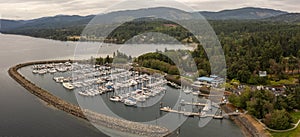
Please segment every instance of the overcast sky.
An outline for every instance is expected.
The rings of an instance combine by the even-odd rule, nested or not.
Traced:
[[[124,0],[0,0],[0,17],[7,19],[30,19],[42,17],[47,16],[52,16],[61,14],[68,15],[83,15],[98,14],[106,10],[111,6]],[[196,10],[203,11],[218,11],[226,9],[231,9],[245,7],[258,7],[269,8],[291,12],[300,12],[300,0],[176,0]],[[146,0],[149,2],[150,0]]]

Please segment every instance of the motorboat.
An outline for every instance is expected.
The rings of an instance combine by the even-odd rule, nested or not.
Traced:
[[[39,71],[34,69],[32,72],[33,74],[37,74]]]
[[[64,77],[54,77],[53,80],[54,78],[55,82],[60,83],[62,83],[64,79]]]
[[[131,99],[125,99],[124,102],[125,105],[128,106],[136,106],[137,102],[135,100]]]
[[[45,69],[41,69],[43,70],[38,70],[38,74],[42,75],[47,73],[47,70]]]
[[[188,88],[184,89],[183,88],[183,92],[187,94],[193,93],[192,92],[192,90]]]
[[[51,69],[49,69],[48,72],[52,74],[57,72],[57,70],[53,68]]]
[[[82,91],[78,92],[80,95],[85,96],[90,96],[85,92]]]
[[[119,96],[112,96],[111,98],[110,96],[110,101],[117,102],[119,102],[123,99]]]
[[[192,112],[184,112],[184,116],[191,117],[193,117],[194,116]]]
[[[67,82],[62,84],[64,85],[63,86],[66,88],[70,90],[74,89],[74,87],[71,83]]]

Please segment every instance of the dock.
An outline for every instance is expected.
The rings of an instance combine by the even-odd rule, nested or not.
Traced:
[[[199,96],[210,97],[223,97],[225,95],[217,95],[205,94],[202,93],[198,94]]]
[[[200,106],[206,106],[208,104],[196,102],[181,102],[181,104],[186,105]]]
[[[195,102],[181,102],[181,104],[186,105],[199,106],[204,106],[209,105],[205,103]],[[216,108],[220,108],[219,105],[219,103],[213,103],[210,105]]]
[[[193,116],[197,116],[203,118],[207,117],[211,117],[217,119],[223,119],[225,115],[226,116],[236,116],[242,114],[240,113],[235,112],[221,115],[209,114],[202,113],[190,112],[184,111],[174,110],[169,107],[164,107],[159,109],[162,111],[173,113],[182,114],[185,116],[189,116],[187,117]]]
[[[186,116],[199,116],[200,118],[201,114],[202,113],[198,113],[192,112],[182,111],[174,110],[168,107],[164,107],[159,110],[172,113],[175,113],[182,114]]]

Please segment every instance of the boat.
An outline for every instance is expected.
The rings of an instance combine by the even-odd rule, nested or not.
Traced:
[[[186,88],[182,91],[187,94],[193,93],[192,92],[192,90],[188,88]]]
[[[192,112],[184,112],[183,114],[185,115],[183,116],[192,117],[194,116]]]
[[[50,72],[52,74],[57,72],[57,70],[53,68],[49,70],[49,74]]]
[[[82,91],[78,92],[80,95],[85,96],[90,96],[85,92]]]
[[[33,70],[32,73],[34,74],[36,74],[40,71],[36,70]]]
[[[67,68],[65,67],[64,67],[57,68],[57,71],[60,72],[66,72],[67,70]]]
[[[43,69],[42,70],[38,70],[38,74],[42,75],[47,73],[47,70]]]
[[[215,119],[223,119],[225,117],[220,115],[216,115],[212,117]]]
[[[60,83],[62,83],[64,78],[65,77],[54,77],[53,80],[54,78],[55,82]]]
[[[133,80],[130,80],[129,84],[130,82],[130,86],[134,86],[138,84],[137,81]]]
[[[122,100],[120,96],[112,96],[111,98],[110,96],[110,101],[117,102],[121,102],[121,100]]]
[[[99,78],[96,82],[98,84],[103,84],[105,81],[103,79]]]
[[[74,87],[71,83],[65,82],[67,83],[63,83],[63,86],[68,89],[70,90],[74,89]]]
[[[107,86],[111,86],[115,85],[111,82],[106,83],[105,86],[109,87]]]
[[[197,92],[192,92],[193,95],[197,96],[201,93],[199,91]]]
[[[137,95],[133,97],[136,101],[141,102],[145,102],[146,100],[146,96],[144,95],[138,95],[140,94]]]
[[[137,102],[131,99],[125,99],[124,102],[125,105],[128,106],[136,106]]]

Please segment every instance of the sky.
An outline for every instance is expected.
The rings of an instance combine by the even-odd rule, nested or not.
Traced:
[[[119,4],[127,0],[0,0],[0,18],[5,19],[24,20],[38,18],[47,16],[64,15],[83,15],[98,14],[109,11],[109,7],[110,8]],[[300,12],[300,0],[176,0],[181,4],[190,7],[195,10],[200,11],[218,11],[226,9],[232,9],[246,7],[254,7],[269,8],[273,9],[286,11],[291,12]],[[131,2],[131,4],[123,4],[121,7],[125,9],[131,6],[131,8],[146,8],[151,2],[160,0],[138,0],[141,1],[145,1],[146,4],[138,6],[135,6],[135,2]],[[171,3],[176,3],[170,0],[169,0],[166,5]]]

